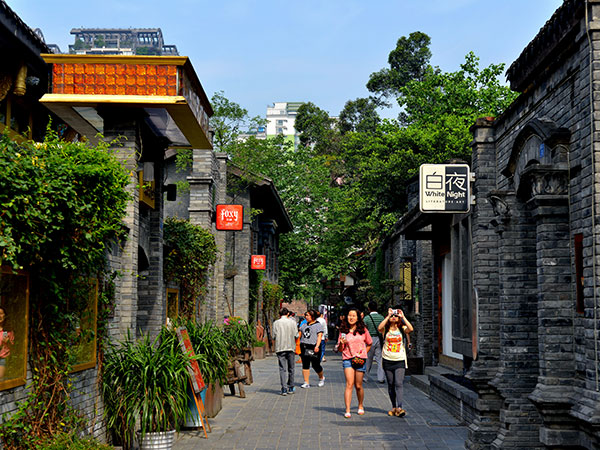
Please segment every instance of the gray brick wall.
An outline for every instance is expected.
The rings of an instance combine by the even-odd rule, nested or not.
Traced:
[[[489,205],[477,192],[477,205],[473,214],[474,266],[474,283],[479,290],[478,329],[479,356],[469,375],[479,391],[478,411],[470,428],[467,448],[485,448],[497,423],[497,434],[491,444],[492,448],[518,447],[539,448],[574,446],[594,448],[600,445],[593,411],[600,410],[597,374],[598,360],[595,331],[599,327],[597,298],[593,296],[594,279],[598,279],[598,265],[593,262],[594,221],[598,219],[599,167],[593,168],[592,160],[598,161],[600,133],[594,132],[594,143],[590,146],[590,126],[600,130],[600,96],[597,92],[600,79],[600,22],[593,22],[600,14],[600,1],[589,1],[594,64],[592,74],[594,104],[590,103],[590,57],[582,2],[567,0],[554,20],[562,25],[549,24],[558,34],[540,36],[537,41],[552,40],[547,46],[555,54],[537,66],[526,66],[533,74],[527,89],[503,116],[492,123],[479,122],[474,129],[473,166],[477,176],[476,187],[488,192]],[[579,315],[575,308],[573,236],[583,233],[585,313]],[[495,241],[489,230],[497,232],[497,295],[492,271],[486,270],[487,264],[493,264],[492,250],[482,244]],[[558,44],[569,32],[571,37]]]

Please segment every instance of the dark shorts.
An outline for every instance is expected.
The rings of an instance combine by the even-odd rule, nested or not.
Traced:
[[[352,360],[348,359],[344,359],[346,360],[342,360],[342,365],[344,369],[348,368],[352,368]],[[355,369],[356,371],[365,373],[366,371],[366,364],[363,365],[363,366],[357,369]]]

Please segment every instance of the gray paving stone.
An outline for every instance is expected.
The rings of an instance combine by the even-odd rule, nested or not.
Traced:
[[[315,386],[308,389],[299,389],[302,382],[300,364],[296,365],[297,393],[284,397],[280,395],[279,378],[276,356],[270,356],[252,363],[254,383],[245,387],[247,397],[243,399],[226,395],[223,401],[223,408],[216,418],[209,419],[212,431],[206,440],[202,431],[184,431],[178,434],[175,450],[214,449],[322,449],[433,449],[462,449],[467,435],[467,429],[412,385],[405,383],[403,408],[408,412],[405,418],[388,417],[386,412],[390,408],[386,385],[370,382],[365,384],[365,416],[356,414],[357,402],[354,394],[351,409],[352,417],[345,420],[343,395],[345,382],[341,365],[340,356],[327,350],[327,362],[323,363],[326,379],[325,387],[317,388],[316,375],[311,372],[311,381]]]

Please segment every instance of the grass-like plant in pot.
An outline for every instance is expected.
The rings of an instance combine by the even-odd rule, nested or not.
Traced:
[[[176,343],[174,335],[168,331],[153,341],[147,336],[135,341],[129,336],[123,341],[111,346],[105,356],[102,380],[102,393],[104,401],[104,413],[108,428],[113,432],[116,439],[127,448],[131,448],[136,424],[139,424],[139,435],[142,446],[149,433],[168,432],[167,436],[174,438],[175,431],[179,429],[187,413],[187,396],[186,389],[189,382],[188,371],[189,357],[182,352]]]
[[[182,322],[182,325],[186,327],[195,352],[198,357],[198,363],[205,382],[214,386],[224,383],[227,377],[227,371],[229,359],[228,354],[228,342],[221,329],[212,322],[208,322],[200,324],[193,319],[188,319]]]
[[[255,329],[243,319],[238,317],[229,317],[225,322],[223,330],[223,333],[227,341],[230,355],[234,356],[239,354],[246,350],[250,349],[255,338]]]

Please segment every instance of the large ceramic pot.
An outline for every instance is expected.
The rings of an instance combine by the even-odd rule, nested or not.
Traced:
[[[263,346],[256,346],[254,347],[253,348],[253,356],[255,360],[262,359],[266,358],[265,357],[265,347]]]
[[[138,431],[138,441],[140,446],[140,450],[170,450],[173,448],[175,440],[175,429],[170,431],[162,432],[147,432],[142,439],[140,438],[140,434]]]

